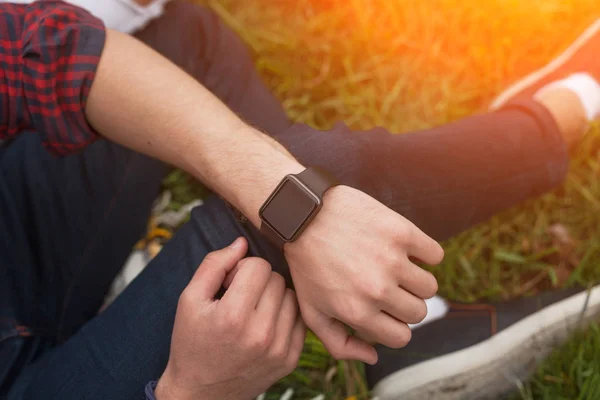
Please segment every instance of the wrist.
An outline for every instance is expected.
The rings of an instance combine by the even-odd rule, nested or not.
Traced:
[[[238,203],[241,204],[239,210],[257,227],[261,227],[261,220],[259,214],[260,209],[267,199],[273,192],[286,175],[298,174],[306,168],[294,160],[285,157],[280,160],[270,160],[269,164],[271,168],[262,172],[260,175],[261,177],[254,186],[251,192],[241,193],[239,195]]]
[[[276,247],[282,247],[285,243],[296,242],[308,227],[313,224],[314,220],[323,208],[326,193],[340,183],[328,172],[318,167],[310,167],[300,173],[286,176],[271,194],[260,210],[260,215],[262,222],[261,231]]]
[[[297,174],[305,169],[286,149],[277,142],[258,131],[242,123],[237,129],[232,129],[230,134],[224,137],[216,144],[210,143],[203,148],[226,149],[225,153],[221,151],[204,152],[201,158],[199,149],[190,148],[183,157],[187,165],[185,169],[191,172],[240,211],[251,222],[258,228],[261,224],[259,213],[260,208],[284,177],[289,174]]]
[[[301,173],[306,168],[302,165],[277,141],[251,128],[253,132],[265,145],[265,151],[266,155],[256,158],[256,165],[259,165],[255,172],[255,177],[251,179],[252,187],[243,189],[241,185],[236,187],[241,190],[237,190],[236,200],[239,205],[239,209],[256,227],[260,227],[261,223],[259,215],[259,210],[267,199],[286,175]]]
[[[315,217],[296,241],[285,243],[283,249],[285,254],[286,250],[304,246],[304,240],[308,237],[317,238],[319,241],[327,239],[319,233],[318,225],[323,225],[325,220],[330,217],[330,209],[337,207],[340,198],[341,199],[348,195],[347,191],[348,187],[343,185],[338,185],[333,187],[332,187],[325,192],[323,196],[323,206],[319,213]]]
[[[167,369],[163,374],[157,383],[154,393],[156,400],[194,400],[198,398],[195,396],[190,392],[182,389],[181,385],[177,385],[171,377]]]

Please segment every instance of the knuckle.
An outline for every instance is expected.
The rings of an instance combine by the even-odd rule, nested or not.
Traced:
[[[209,253],[204,257],[203,264],[206,266],[212,266],[217,265],[220,263],[220,259],[218,251],[214,251]]]
[[[273,284],[280,288],[286,287],[285,286],[285,280],[283,277],[283,276],[276,272],[271,272],[271,279],[273,280]]]
[[[386,253],[386,262],[390,265],[395,268],[398,268],[403,265],[407,257],[405,255],[398,251],[390,251]]]
[[[410,243],[412,240],[414,235],[413,230],[411,227],[405,224],[400,224],[395,230],[395,235],[397,239],[400,243]]]
[[[295,304],[297,305],[297,297],[295,291],[289,288],[286,288],[285,291],[284,297],[287,298]],[[284,282],[285,284],[285,279]]]
[[[352,307],[351,311],[348,314],[348,320],[352,327],[356,328],[366,326],[369,322],[369,313],[362,307],[356,306],[358,307]]]
[[[332,357],[337,360],[341,360],[344,356],[344,355],[340,346],[335,345],[331,345],[328,349],[329,352]]]
[[[273,329],[269,328],[264,328],[262,329],[258,329],[252,336],[249,343],[249,348],[253,351],[261,354],[266,352],[270,348],[274,333],[273,334]]]
[[[226,332],[238,332],[242,329],[244,321],[242,317],[239,313],[231,312],[225,315],[221,320],[222,325],[222,329]]]
[[[360,283],[360,290],[365,297],[378,301],[384,300],[389,293],[390,290],[388,281],[383,278],[376,278],[374,277],[370,279],[363,279]],[[353,308],[358,308],[355,304]]]
[[[418,323],[424,320],[427,315],[427,307],[424,301],[419,301],[418,307],[414,307],[413,311],[413,315],[411,323]]]
[[[372,288],[373,286],[372,281],[372,277],[365,277],[365,278],[358,281],[357,284],[357,290],[360,295],[365,296],[370,296],[372,292]],[[350,303],[347,305],[351,305]]]
[[[389,339],[389,342],[385,344],[391,348],[397,349],[405,347],[410,341],[412,337],[412,333],[408,326],[404,326],[399,332]]]
[[[194,302],[194,292],[188,286],[181,294],[178,301],[178,308],[185,308],[189,305],[192,305]]]
[[[287,375],[291,374],[296,368],[298,366],[299,358],[300,357],[290,357],[285,361],[284,366],[284,370],[286,374]]]
[[[257,257],[249,257],[240,261],[239,264],[240,268],[250,267],[258,271],[265,272],[271,272],[271,265],[265,260],[261,258]]]
[[[412,338],[412,333],[411,331],[407,326],[398,337],[398,347],[401,348],[406,347],[404,346],[408,345]]]
[[[278,364],[282,362],[286,359],[287,353],[286,349],[282,346],[278,346],[273,348],[272,348],[269,354],[269,358],[273,361]]]
[[[389,288],[389,284],[383,280],[379,280],[381,281],[377,281],[373,282],[371,290],[371,297],[375,300],[380,302],[385,300],[388,296],[390,291]]]
[[[284,312],[292,312],[295,317],[299,312],[299,307],[297,299],[295,294],[293,290],[287,288],[286,287],[282,306],[282,310],[287,310]]]
[[[426,298],[430,298],[432,297],[438,292],[439,286],[438,282],[435,276],[430,272],[428,272],[427,282],[426,287]]]

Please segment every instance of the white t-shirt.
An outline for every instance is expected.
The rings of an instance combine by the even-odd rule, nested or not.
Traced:
[[[87,10],[92,14],[102,20],[107,27],[113,29],[126,33],[132,33],[141,29],[151,21],[161,15],[164,9],[164,4],[170,0],[154,0],[149,6],[143,6],[139,5],[132,0],[66,0],[67,2],[81,7]],[[0,0],[0,2],[23,3],[31,3],[35,0]]]

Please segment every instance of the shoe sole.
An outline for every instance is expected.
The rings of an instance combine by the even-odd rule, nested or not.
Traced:
[[[563,344],[576,329],[588,326],[590,322],[600,317],[600,285],[588,291],[582,292],[545,308],[505,329],[489,339],[468,348],[428,361],[423,362],[397,372],[385,378],[375,386],[374,393],[378,400],[422,400],[426,399],[445,400],[466,400],[497,399],[515,390],[534,372],[537,365],[558,345]]]
[[[597,20],[582,33],[563,53],[548,64],[540,69],[526,76],[512,85],[498,96],[490,105],[490,110],[495,110],[499,108],[522,91],[536,84],[541,80],[561,67],[584,45],[600,30],[600,20]],[[573,71],[576,72],[583,72],[581,71]]]

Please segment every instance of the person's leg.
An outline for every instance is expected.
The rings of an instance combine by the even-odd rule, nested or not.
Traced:
[[[361,189],[408,219],[436,240],[445,240],[467,229],[499,212],[552,189],[561,184],[568,169],[568,149],[549,112],[534,100],[510,105],[498,112],[476,116],[433,129],[393,136],[381,128],[362,133],[352,132],[342,123],[331,131],[323,133],[302,125],[294,126],[277,138],[304,164],[325,166],[344,183]]]
[[[137,38],[157,51],[195,78],[248,123],[273,136],[287,129],[291,124],[281,104],[269,90],[258,75],[248,49],[235,32],[225,25],[218,15],[208,8],[180,0],[173,0],[166,5],[163,15],[135,34]]]
[[[132,376],[136,382],[145,380],[148,376],[157,374],[165,358],[165,349],[168,349],[168,340],[156,333],[155,327],[159,326],[162,331],[170,332],[171,327],[168,318],[173,318],[174,314],[173,298],[179,295],[176,289],[172,291],[171,297],[165,298],[163,304],[168,310],[158,310],[160,315],[155,319],[149,320],[153,325],[146,330],[144,335],[140,335],[141,328],[148,328],[140,320],[140,316],[144,316],[144,312],[149,311],[143,304],[151,302],[145,296],[141,295],[139,290],[133,288],[138,287],[145,293],[154,293],[151,289],[153,285],[159,288],[162,283],[169,283],[168,277],[161,276],[157,277],[150,272],[159,268],[158,266],[153,269],[150,269],[147,275],[143,275],[139,281],[144,282],[144,276],[150,276],[151,283],[135,285],[128,293],[134,293],[123,298],[124,300],[119,301],[112,307],[108,310],[115,310],[114,312],[103,314],[107,316],[116,315],[115,319],[122,323],[123,320],[131,319],[132,325],[127,328],[123,327],[119,327],[112,329],[108,329],[112,322],[102,320],[98,323],[94,322],[101,319],[99,318],[84,328],[74,337],[62,347],[55,348],[51,353],[41,356],[36,364],[31,366],[28,372],[22,376],[19,383],[15,388],[13,394],[15,398],[24,393],[32,395],[25,398],[35,398],[36,393],[28,393],[34,387],[45,389],[43,385],[45,379],[38,381],[36,380],[46,377],[51,381],[55,378],[63,382],[65,388],[69,388],[69,382],[72,382],[75,387],[70,388],[76,391],[78,385],[82,383],[76,375],[75,377],[68,372],[72,367],[74,371],[79,371],[82,379],[89,375],[93,377],[97,370],[109,379],[109,385],[119,379],[126,380],[130,379],[122,374],[118,376],[111,376],[110,369],[105,365],[110,364],[110,356],[120,359],[120,355],[126,356],[127,363],[119,364],[125,367],[131,367],[127,371],[133,371]],[[175,250],[168,252],[169,256],[165,255],[160,257],[157,260],[155,265],[170,265],[174,268],[181,264],[185,267],[194,268],[198,265],[199,261],[204,254],[212,248],[207,234],[199,235],[198,231],[218,228],[217,232],[228,236],[233,232],[240,233],[244,232],[252,237],[253,247],[253,254],[267,257],[273,264],[278,269],[285,273],[285,262],[281,254],[282,253],[269,251],[270,247],[258,236],[248,233],[235,222],[231,222],[233,217],[224,210],[222,212],[214,210],[209,210],[211,211],[194,218],[195,223],[197,219],[201,221],[205,218],[212,222],[205,226],[200,222],[200,228],[194,228],[193,223],[189,225],[192,228],[187,228],[187,235],[185,229],[179,236],[184,238],[175,241],[167,247]],[[553,134],[558,129],[554,125],[549,129],[549,133],[545,131],[544,122],[548,122],[548,116],[546,111],[542,110],[539,114],[535,110],[537,106],[536,104],[525,106],[524,110],[516,109],[511,111],[507,109],[491,115],[498,115],[504,112],[511,112],[511,118],[529,120],[532,127],[532,132],[526,132],[520,131],[516,132],[517,137],[510,136],[510,143],[516,142],[521,144],[521,136],[526,136],[531,133],[537,139],[531,140],[534,142],[531,149],[534,150],[564,155],[564,145],[561,140],[556,139],[557,135]],[[400,199],[403,203],[409,206],[414,203],[422,200],[421,195],[428,192],[423,192],[417,191],[425,185],[433,186],[433,190],[439,187],[445,189],[436,178],[428,175],[427,181],[415,181],[411,182],[408,178],[400,182],[401,185],[412,189],[406,191],[408,197]],[[108,347],[104,346],[100,347],[89,347],[95,345],[88,340],[93,337],[95,342],[100,344],[105,343],[105,345],[116,341],[113,336],[118,334],[119,328],[123,329],[124,334],[126,338],[139,338],[143,346],[129,345],[125,348],[117,347],[116,349],[120,351],[106,355],[106,362],[97,355],[103,353]],[[357,153],[348,156],[356,157],[356,161],[372,162],[373,158],[378,159],[378,155],[368,153],[364,155],[359,154],[360,146],[354,147],[346,147],[341,145],[346,142],[345,138],[338,136],[338,141],[340,146],[341,152],[338,157],[332,159],[342,163],[342,158],[346,155],[344,149]],[[82,290],[78,290],[81,297],[73,296],[69,296],[70,299],[87,299],[92,294],[87,292],[83,289],[90,288],[94,289],[100,288],[103,290],[94,290],[91,292],[97,294],[106,289],[102,285],[90,284],[89,280],[85,281],[82,280],[83,283],[74,286],[82,286]],[[76,317],[77,322],[72,324],[75,330],[81,320],[87,320],[90,316],[88,311],[94,309],[89,305],[95,303],[92,301],[82,302],[86,309],[84,313],[74,313]],[[153,343],[157,344],[158,349],[156,353],[149,351],[146,358],[156,357],[156,364],[149,360],[146,367],[139,365],[146,361],[139,353],[142,348],[146,349],[152,347]],[[406,170],[424,168],[422,163],[431,160],[422,154],[423,157],[413,157],[414,164],[404,164]],[[312,140],[319,140],[311,145],[308,143],[302,143],[298,146],[309,149],[313,146],[321,146],[321,139],[329,136],[318,132],[313,132],[312,138],[318,138]],[[460,144],[461,140],[457,140],[446,144],[455,146],[443,152],[438,148],[439,155],[449,155],[455,157],[451,150],[456,150],[456,146]],[[179,279],[177,278],[178,274],[173,274],[173,278],[178,280],[173,283],[175,289],[185,287],[186,278]],[[424,134],[427,142],[431,142],[440,138],[442,132],[438,131],[431,135]],[[478,161],[470,158],[461,164],[464,164],[463,168],[458,170],[460,172],[470,172],[470,169],[473,165],[468,162],[472,160]],[[555,182],[554,175],[551,170],[547,175],[544,185],[550,185]],[[128,394],[132,387],[127,382],[119,381],[119,387],[123,385],[123,393]],[[416,145],[418,137],[414,137],[412,143],[418,156],[418,152],[428,148],[426,146],[420,147]],[[481,140],[479,143],[481,147],[478,151],[484,150],[488,147],[493,148],[489,141]],[[500,161],[505,160],[494,151],[491,151],[491,156],[484,160],[489,163],[491,158],[496,158]],[[122,218],[119,222],[113,222],[116,229],[127,227]],[[559,169],[563,169],[566,157],[557,157],[558,161]],[[129,311],[127,305],[137,298],[141,299],[137,302],[133,302],[132,308],[137,305],[140,308]],[[110,271],[118,270],[120,263],[112,263],[107,267],[111,268]],[[549,147],[540,143],[549,135],[551,143]],[[48,382],[49,390],[61,391],[61,389]],[[504,182],[504,189],[512,189],[512,182]],[[216,219],[215,215],[224,215],[226,213],[225,222]],[[479,122],[480,127],[487,128],[485,119]],[[106,233],[108,230],[97,236],[106,240]],[[525,176],[533,179],[537,179],[538,175],[532,174]],[[105,251],[107,242],[104,242],[102,247],[98,247],[101,251]],[[534,168],[547,169],[547,164],[540,167],[537,163]],[[136,207],[129,204],[128,208],[123,208],[126,212]],[[97,272],[97,269],[86,268],[89,277],[89,272]],[[136,367],[142,372],[139,376],[135,374]],[[221,209],[226,206],[220,204],[214,208]],[[59,368],[59,366],[69,364],[69,368]],[[100,227],[113,224],[98,223]],[[390,188],[386,186],[385,190],[391,190],[393,194],[394,187]],[[505,116],[499,122],[507,123]],[[356,146],[356,143],[363,144],[365,143],[349,141],[355,143],[350,146]],[[27,192],[29,188],[21,188],[21,191]],[[96,268],[104,266],[103,264],[95,264]],[[479,175],[476,176],[475,183],[479,182]],[[141,191],[137,190],[134,193],[141,195]],[[97,258],[101,259],[105,255],[100,254]],[[452,193],[453,197],[461,194],[459,193]],[[198,246],[201,245],[198,249],[194,250],[194,246]],[[74,269],[78,267],[78,264],[73,264]],[[103,393],[100,388],[98,388],[98,393]],[[490,178],[486,177],[485,182],[488,182]],[[128,243],[127,246],[129,249],[132,243]],[[370,166],[359,164],[366,168]],[[410,216],[410,210],[405,214]],[[185,237],[192,237],[186,241]],[[230,51],[234,52],[233,48],[229,48]],[[307,153],[306,158],[312,155]],[[475,165],[474,168],[479,168],[479,165]],[[363,179],[369,179],[368,175]],[[138,318],[131,316],[136,314]],[[98,379],[102,382],[102,376]],[[486,132],[480,133],[485,136]],[[397,155],[393,154],[394,160]],[[505,154],[500,151],[500,155]],[[316,162],[310,164],[320,164]],[[189,261],[188,258],[194,261],[194,262]],[[34,336],[34,338],[39,338],[39,336]],[[61,376],[66,379],[61,380]],[[154,378],[157,376],[152,376],[149,378]],[[444,159],[447,163],[448,158]],[[497,168],[501,165],[496,164]],[[392,137],[387,134],[386,137]],[[81,203],[86,204],[83,200]],[[340,135],[344,135],[341,131]],[[493,143],[497,143],[494,139]],[[67,273],[67,277],[71,276]],[[494,164],[494,159],[491,163]],[[57,360],[61,362],[54,362]],[[86,368],[91,365],[89,369]]]
[[[180,229],[176,235],[130,286],[104,311],[89,322],[65,343],[45,353],[35,362],[25,368],[8,396],[8,400],[67,399],[129,400],[143,397],[144,387],[149,381],[160,378],[168,359],[171,335],[179,296],[208,252],[226,247],[237,237],[244,236],[248,238],[251,254],[263,256],[275,267],[285,265],[282,254],[267,246],[256,230],[240,223],[230,208],[216,196],[212,196],[192,212],[191,220]]]
[[[343,183],[363,190],[415,223],[427,233],[439,240],[448,238],[500,211],[553,188],[562,182],[568,166],[568,154],[563,138],[547,109],[531,99],[493,113],[471,117],[439,128],[401,135],[393,135],[382,129],[365,132],[353,132],[341,123],[329,132],[321,132],[303,125],[290,126],[281,105],[268,90],[255,70],[247,48],[231,29],[214,13],[206,8],[176,0],[168,5],[163,16],[138,33],[137,37],[166,56],[200,81],[243,118],[276,138],[305,165],[317,165],[329,170]]]
[[[37,134],[25,134],[0,149],[0,219],[2,226],[0,233],[0,359],[0,398],[21,368],[48,348],[64,341],[96,314],[112,281],[146,227],[152,204],[159,190],[166,168],[163,164],[104,141],[97,141],[81,153],[63,158],[54,158],[42,146]]]

